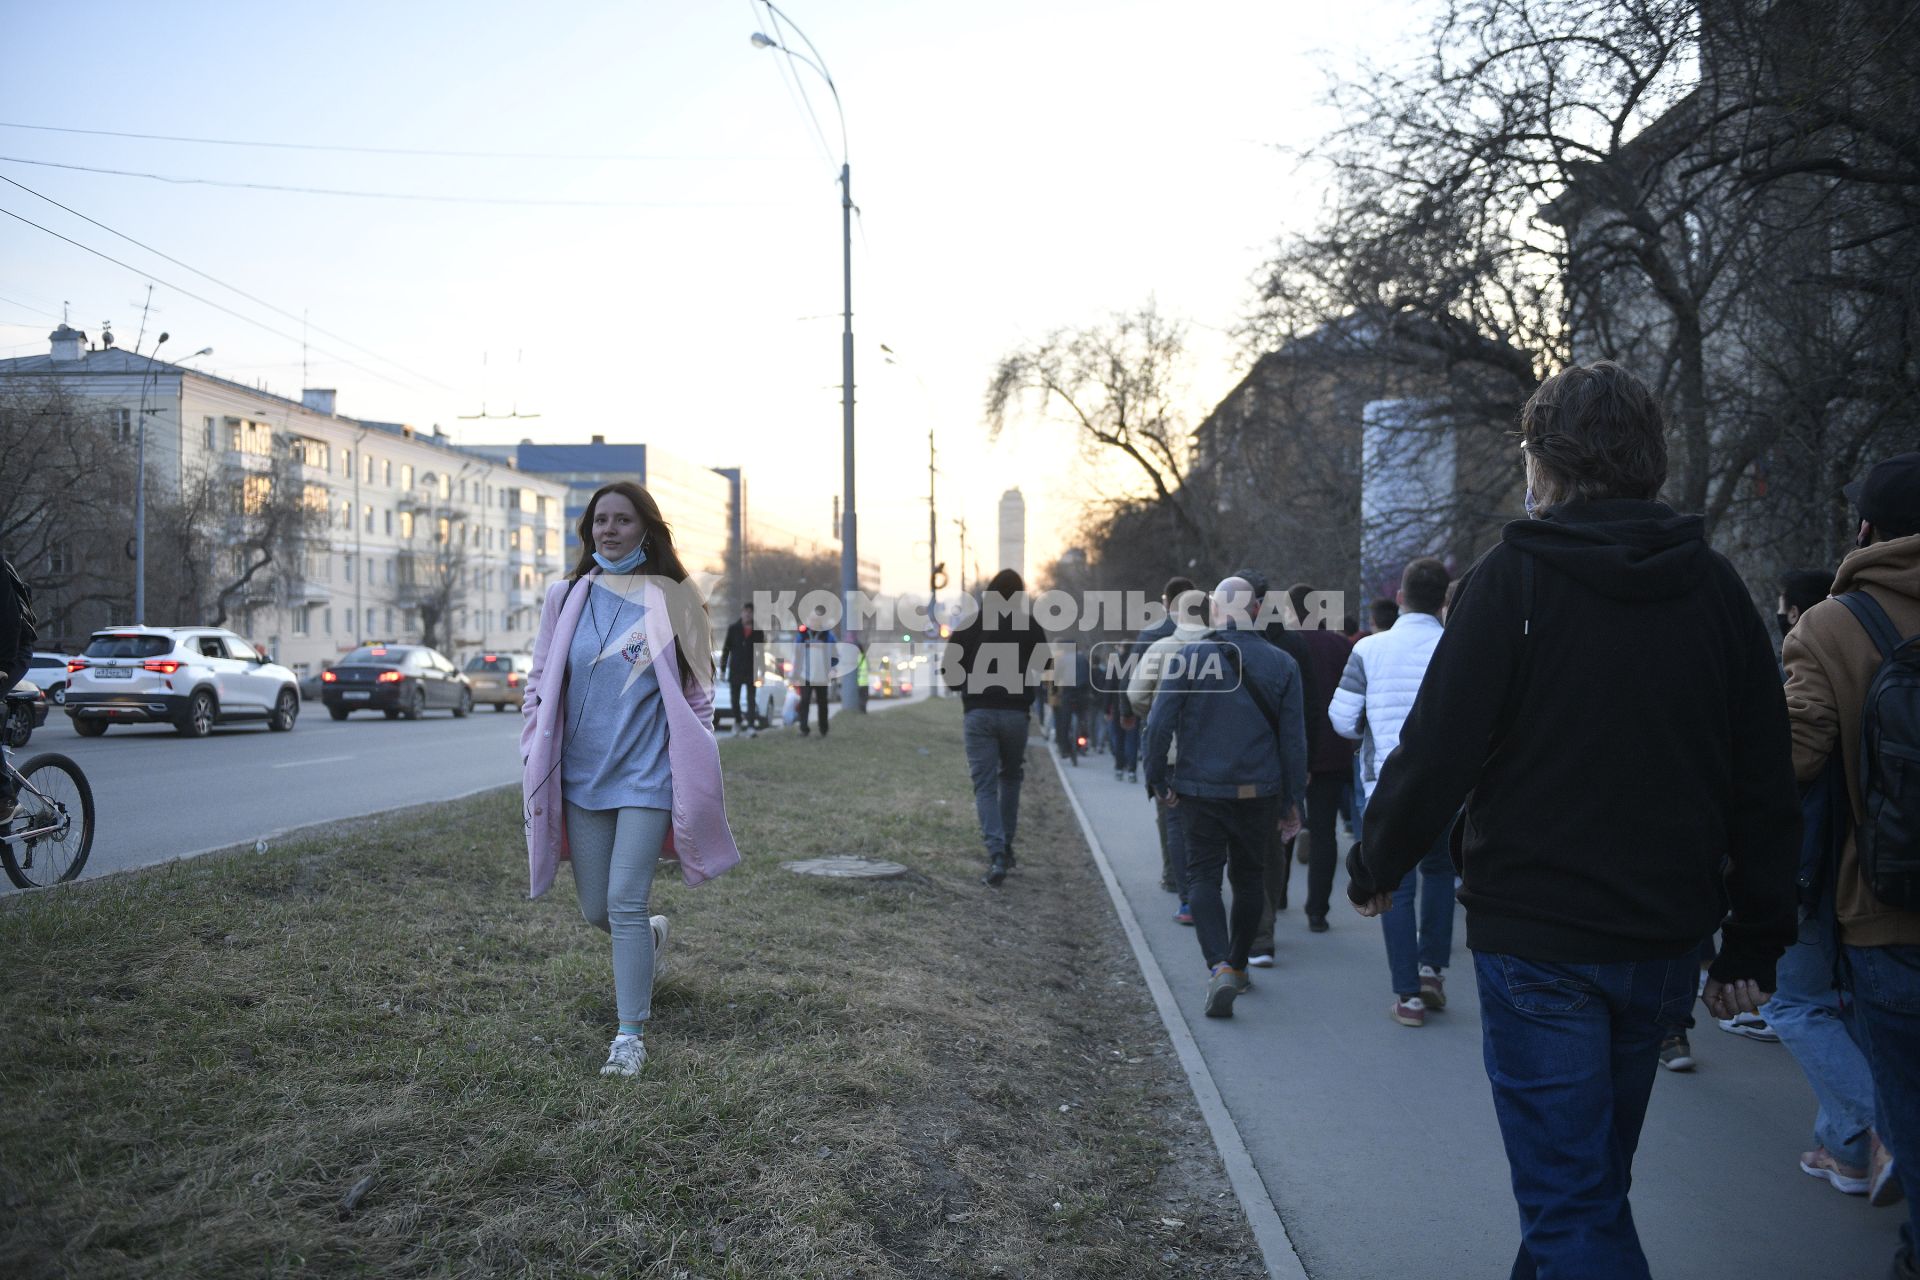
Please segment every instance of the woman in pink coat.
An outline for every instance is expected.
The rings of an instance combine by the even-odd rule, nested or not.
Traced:
[[[677,858],[685,882],[695,885],[732,867],[740,857],[727,826],[718,750],[711,723],[712,670],[705,605],[673,546],[671,530],[651,495],[639,484],[620,480],[597,490],[577,526],[584,552],[571,575],[548,589],[525,692],[522,736],[531,897],[550,888],[560,860],[569,858],[584,919],[611,935],[618,1027],[602,1075],[634,1076],[645,1062],[644,1034],[658,959],[668,933],[666,916],[648,914],[654,870],[662,857]]]

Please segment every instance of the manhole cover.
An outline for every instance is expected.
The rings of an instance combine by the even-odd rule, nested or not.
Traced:
[[[909,869],[905,865],[890,861],[845,855],[811,859],[782,861],[782,867],[797,874],[836,878],[861,879],[890,879],[906,875]]]

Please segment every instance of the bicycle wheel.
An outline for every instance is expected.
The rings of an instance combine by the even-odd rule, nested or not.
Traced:
[[[73,879],[80,873],[90,852],[95,826],[95,807],[90,785],[77,764],[60,754],[43,754],[32,759],[21,769],[20,810],[6,838],[0,841],[0,863],[13,883],[20,888],[41,887]]]

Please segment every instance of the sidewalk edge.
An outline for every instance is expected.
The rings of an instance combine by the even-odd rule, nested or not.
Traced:
[[[1180,1011],[1165,976],[1146,941],[1135,914],[1118,883],[1117,877],[1057,755],[1043,745],[1099,870],[1135,958],[1152,995],[1158,1015],[1171,1040],[1263,1258],[1270,1280],[1307,1280],[1306,1273],[1263,1180],[1247,1150],[1209,1068]]]

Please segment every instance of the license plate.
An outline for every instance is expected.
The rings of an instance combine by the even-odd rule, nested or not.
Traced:
[[[342,695],[345,700],[364,700],[369,699],[371,695],[369,691],[347,691]]]
[[[133,674],[132,669],[120,668],[99,668],[94,671],[95,677],[103,679],[131,679]]]

